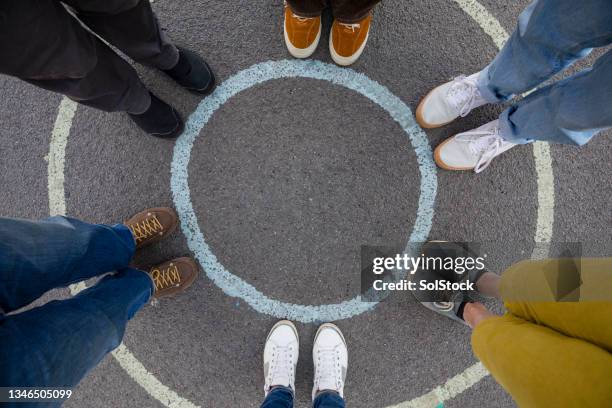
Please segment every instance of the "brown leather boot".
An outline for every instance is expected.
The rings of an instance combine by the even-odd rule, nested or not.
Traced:
[[[285,4],[284,21],[284,36],[286,45],[291,55],[297,58],[307,58],[313,54],[319,42],[321,31],[321,17],[301,17],[295,14],[287,4]]]
[[[177,258],[154,267],[149,272],[155,286],[155,292],[153,296],[156,298],[170,296],[183,291],[189,287],[194,282],[198,275],[199,269],[195,261],[187,256],[181,258]]]
[[[176,213],[173,209],[165,207],[151,208],[138,213],[124,223],[131,231],[135,240],[137,249],[141,248],[159,241],[174,231],[178,224],[178,218]]]
[[[349,24],[341,23],[336,20],[334,20],[331,30],[329,43],[330,51],[332,58],[338,65],[345,66],[353,64],[361,55],[368,39],[372,16],[369,13],[366,17],[354,24]]]

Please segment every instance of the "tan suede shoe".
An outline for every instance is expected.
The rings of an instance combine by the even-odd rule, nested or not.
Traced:
[[[370,13],[368,16],[354,24],[349,24],[341,23],[336,20],[334,20],[331,30],[329,45],[332,58],[338,65],[345,66],[353,64],[361,55],[368,39],[371,20],[372,17]]]
[[[176,213],[173,209],[164,207],[152,208],[142,211],[134,216],[124,223],[131,231],[135,240],[137,249],[141,248],[159,241],[175,230],[178,224],[178,218]]]
[[[195,280],[199,273],[199,269],[196,263],[193,259],[187,257],[177,258],[154,267],[149,272],[155,286],[154,297],[159,298],[173,295],[183,291],[189,287]]]
[[[286,45],[291,55],[297,58],[307,58],[313,54],[319,42],[321,31],[321,17],[319,16],[310,18],[297,16],[286,3],[285,5],[284,16],[284,36]]]

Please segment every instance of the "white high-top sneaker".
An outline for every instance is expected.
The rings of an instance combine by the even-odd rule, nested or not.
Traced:
[[[475,108],[485,105],[487,102],[482,96],[477,86],[478,77],[480,72],[467,76],[460,76],[451,81],[437,87],[430,91],[420,103],[416,111],[416,119],[419,125],[424,128],[437,128],[445,125],[451,122],[460,116],[465,117]]]
[[[490,164],[493,159],[516,145],[503,139],[499,132],[499,120],[494,120],[474,130],[458,134],[449,138],[436,147],[434,154],[434,158],[437,165],[442,168],[448,170],[473,170],[477,173],[481,172]]]
[[[299,339],[297,330],[293,323],[286,320],[282,320],[275,324],[269,333],[264,348],[264,372],[265,384],[264,389],[266,397],[273,386],[281,386],[290,387],[295,393],[295,373],[298,360],[299,350]]]
[[[319,391],[328,390],[336,391],[342,398],[348,363],[348,352],[346,342],[339,328],[331,323],[325,323],[319,327],[315,337],[313,348],[314,376],[314,384],[312,394],[313,402]]]

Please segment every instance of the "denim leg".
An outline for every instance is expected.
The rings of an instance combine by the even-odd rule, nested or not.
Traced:
[[[62,217],[53,217],[42,221],[31,221],[18,219],[0,218],[0,308],[7,313],[29,304],[50,289],[60,287],[108,272],[126,268],[133,256],[135,249],[135,244],[131,233],[128,228],[122,225],[109,226],[89,224],[78,220]]]
[[[128,321],[150,298],[154,290],[152,281],[146,273],[135,269],[127,268],[104,278],[96,285],[67,300],[53,301],[40,307],[22,313],[0,317],[0,386],[39,387],[73,387],[112,350],[120,344]],[[36,407],[58,407],[59,403],[36,404]],[[27,405],[17,404],[14,406],[23,408]]]
[[[479,76],[479,88],[484,98],[490,102],[497,102],[509,99],[514,95],[521,94],[534,88],[588,54],[595,47],[600,47],[612,43],[612,8],[609,0],[534,0],[520,15],[517,28],[503,48],[493,61]]]
[[[313,408],[345,408],[345,403],[343,399],[337,392],[331,391],[322,391],[315,399],[313,403]]]
[[[506,140],[516,143],[527,143],[535,140],[577,145],[582,145],[586,143],[601,130],[612,127],[612,67],[612,51],[609,51],[594,64],[593,68],[582,71],[568,78],[541,89],[531,94],[523,100],[504,111],[500,117],[501,136]]]
[[[294,400],[293,392],[290,388],[284,387],[277,387],[270,391],[262,404],[260,408],[293,408],[293,398]]]

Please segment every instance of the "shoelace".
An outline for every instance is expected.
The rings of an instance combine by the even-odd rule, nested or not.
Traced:
[[[159,234],[163,232],[163,226],[155,215],[149,213],[147,218],[140,222],[129,226],[136,241],[139,242],[150,237],[155,234]]]
[[[166,288],[175,286],[179,286],[181,279],[180,274],[176,265],[172,264],[166,269],[161,270],[159,269],[154,269],[150,272],[155,285],[156,290],[161,290]]]
[[[303,17],[299,16],[294,13],[292,13],[292,17],[298,20],[298,21],[303,23],[314,19],[315,18]]]
[[[318,350],[316,365],[316,375],[314,381],[315,386],[317,390],[328,389],[332,388],[333,389],[339,390],[342,384],[340,358],[340,353],[334,348],[322,348]]]
[[[479,158],[474,169],[475,172],[478,173],[484,170],[500,152],[505,142],[500,135],[500,130],[498,126],[494,127],[495,128],[465,132],[456,136],[456,141],[460,142],[467,143],[470,151],[474,154],[479,156]]]
[[[273,385],[277,385],[285,380],[287,380],[289,384],[293,383],[294,370],[293,365],[293,360],[294,348],[292,345],[288,346],[278,346],[274,345],[272,349],[272,357],[268,373],[266,388],[267,389]]]
[[[353,33],[354,33],[356,29],[359,29],[361,25],[358,23],[354,23],[350,24],[346,23],[338,23],[342,26],[348,29],[351,29]]]
[[[447,91],[447,95],[446,96],[449,103],[458,111],[460,116],[463,117],[467,116],[477,103],[479,99],[480,94],[478,90],[476,81],[465,76],[459,76],[453,80],[453,82]]]

